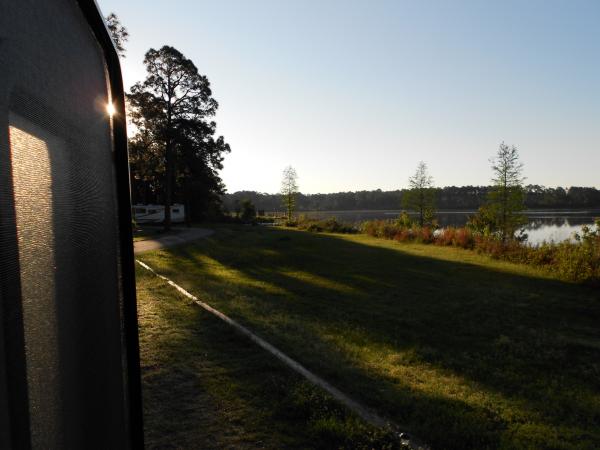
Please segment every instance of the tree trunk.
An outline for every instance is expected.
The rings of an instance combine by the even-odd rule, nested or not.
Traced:
[[[171,228],[171,213],[172,193],[173,165],[172,156],[171,145],[169,141],[166,146],[166,156],[165,160],[166,166],[165,192],[164,211],[164,230],[168,232]]]
[[[185,176],[183,181],[184,187],[184,211],[185,223],[187,227],[191,227],[191,211],[190,204],[191,204],[189,184],[187,176]]]
[[[502,241],[504,245],[507,239],[507,214],[508,202],[507,195],[508,197],[507,188],[507,176],[508,175],[504,174],[503,186],[503,190],[502,221]]]
[[[287,200],[286,198],[287,208],[287,216],[288,222],[291,222],[292,218],[292,201],[291,194],[287,194]]]
[[[420,189],[419,192],[419,223],[421,228],[423,227],[424,223],[424,211],[425,203],[424,194],[422,189]]]
[[[164,230],[168,232],[171,228],[171,209],[172,198],[173,180],[174,176],[173,172],[174,168],[173,153],[171,135],[172,119],[171,102],[171,98],[169,95],[167,110],[167,120],[165,150],[165,160],[166,170],[165,191],[164,224]],[[168,84],[170,93],[170,78]]]
[[[148,204],[148,189],[149,191],[148,184],[149,184],[148,180],[144,179],[142,181],[142,198],[141,200],[142,204]]]

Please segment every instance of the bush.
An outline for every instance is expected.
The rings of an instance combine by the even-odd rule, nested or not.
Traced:
[[[490,233],[484,229],[479,230],[471,223],[466,227],[461,228],[449,227],[435,231],[430,226],[420,227],[402,217],[395,221],[376,220],[363,222],[359,228],[362,233],[378,238],[391,239],[400,242],[416,242],[446,246],[452,246],[474,250],[498,259],[544,267],[553,271],[561,278],[568,281],[600,283],[600,218],[593,227],[583,227],[581,233],[574,236],[577,242],[545,243],[538,246],[529,246],[521,239],[516,238],[503,242],[498,235]]]
[[[394,239],[397,233],[404,229],[404,228],[397,223],[389,220],[374,220],[372,221],[363,222],[359,228],[361,232],[376,237],[384,238],[389,239]]]
[[[414,224],[414,223],[406,211],[402,211],[397,220],[397,225],[402,228],[411,228]]]
[[[347,233],[355,233],[358,231],[354,227],[338,222],[335,217],[320,220],[318,219],[311,219],[301,216],[298,221],[297,226],[299,229],[311,232]]]
[[[429,244],[434,242],[435,238],[433,231],[429,226],[423,226],[425,227],[418,228],[416,233],[415,233],[417,237],[417,241],[421,243]]]
[[[254,221],[256,214],[256,209],[253,203],[248,199],[246,199],[241,202],[241,212],[240,217],[242,221],[246,223]]]
[[[456,228],[452,227],[448,227],[440,230],[437,236],[436,243],[437,245],[448,246],[454,245],[456,233]]]
[[[575,235],[576,242],[575,244],[567,242],[560,243],[555,254],[554,261],[558,274],[564,278],[579,282],[584,281],[592,281],[596,283],[600,282],[600,219],[597,219],[593,228],[586,226],[582,227],[582,232]]]
[[[475,245],[475,237],[473,232],[469,229],[465,227],[461,228],[449,227],[439,231],[434,242],[438,245],[449,246],[454,246],[466,249],[473,249]]]
[[[412,231],[412,229],[401,229],[395,234],[393,239],[400,242],[406,242],[414,240],[414,235]]]
[[[455,230],[454,236],[452,242],[453,245],[466,249],[474,249],[475,241],[473,233],[467,228],[460,228]]]

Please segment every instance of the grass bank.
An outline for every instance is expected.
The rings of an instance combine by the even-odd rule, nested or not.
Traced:
[[[347,393],[414,432],[437,448],[524,448],[591,449],[600,447],[600,294],[597,289],[560,281],[534,267],[513,264],[461,249],[382,240],[363,235],[316,234],[290,230],[242,227],[219,230],[215,236],[193,245],[143,255],[141,259],[194,294],[250,328]],[[220,379],[222,367],[244,341],[233,344],[195,324],[202,312],[193,308],[188,322],[174,315],[154,337],[142,325],[142,349],[158,341],[168,350],[163,363],[155,364],[144,349],[145,385],[148,392],[150,370],[158,370],[157,376],[171,377],[170,347],[178,340],[163,336],[168,328],[176,325],[191,339],[199,339],[190,355],[189,343],[181,344],[182,360],[188,363],[206,352],[213,355],[215,375],[206,377],[198,370],[198,383],[207,383],[206,378]],[[252,366],[241,376],[222,375],[238,381],[247,377],[257,384],[242,398],[249,411],[257,407],[272,420],[270,402],[259,399],[271,391],[263,381],[261,366]],[[172,382],[157,381],[152,394],[168,396]],[[157,305],[166,293],[150,286],[148,291]],[[177,420],[176,409],[185,405],[185,398],[172,401],[172,420]],[[205,395],[212,395],[210,386],[204,387]],[[239,392],[228,393],[232,402]]]

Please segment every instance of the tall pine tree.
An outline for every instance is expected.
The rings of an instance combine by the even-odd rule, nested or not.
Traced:
[[[218,200],[224,189],[218,173],[222,166],[223,154],[231,150],[222,137],[214,138],[216,124],[208,120],[215,115],[218,105],[214,98],[207,77],[200,74],[194,63],[173,47],[164,46],[158,50],[151,49],[146,53],[144,61],[147,73],[145,81],[134,84],[128,97],[130,117],[138,132],[131,142],[142,152],[145,144],[152,151],[152,155],[159,154],[159,160],[155,165],[157,174],[162,176],[161,183],[154,183],[162,191],[160,196],[165,206],[164,228],[168,230],[171,225],[170,207],[177,196],[191,206],[191,194],[206,198],[205,207]]]

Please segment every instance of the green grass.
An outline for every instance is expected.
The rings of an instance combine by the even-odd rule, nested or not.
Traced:
[[[146,448],[225,448],[238,449],[365,448],[399,448],[399,443],[390,430],[379,430],[365,424],[326,395],[215,317],[192,303],[165,282],[140,268],[137,273],[145,426]]]
[[[436,448],[557,448],[600,448],[600,293],[588,287],[561,282],[534,268],[511,264],[459,249],[399,243],[357,235],[327,235],[288,230],[241,227],[233,230],[221,229],[212,237],[196,244],[142,255],[141,259],[194,294],[244,324],[353,397],[410,430]],[[192,338],[197,352],[212,352],[217,373],[238,347],[218,338],[220,333],[203,332]],[[250,367],[245,376],[256,381],[256,390],[242,388],[249,409],[265,391],[261,366]],[[181,333],[199,333],[195,316],[188,323],[180,318],[165,326],[181,325]],[[147,288],[158,304],[169,289]],[[163,332],[156,333],[167,349],[176,344]],[[142,325],[143,348],[155,340]],[[173,371],[168,358],[160,366],[165,375]],[[151,391],[168,397],[169,390],[158,385]],[[273,446],[290,434],[282,431]],[[141,278],[142,290],[151,281]],[[144,350],[144,366],[151,356]],[[182,359],[190,365],[194,354]],[[175,400],[173,408],[186,407]],[[202,391],[212,396],[210,385]],[[272,415],[269,405],[263,412]]]

